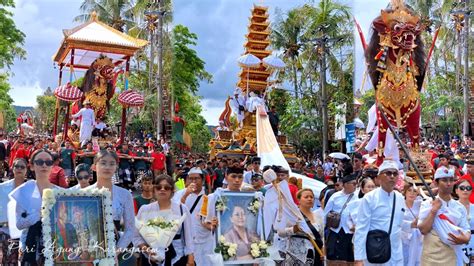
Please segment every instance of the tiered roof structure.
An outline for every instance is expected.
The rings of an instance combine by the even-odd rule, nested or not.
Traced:
[[[261,6],[254,6],[250,19],[248,28],[249,32],[246,36],[247,41],[244,45],[245,49],[245,54],[251,53],[261,60],[271,54],[271,50],[266,50],[270,44],[269,36],[270,34],[268,18],[268,8]],[[239,87],[245,92],[247,88],[247,80],[249,91],[253,91],[261,93],[265,91],[267,86],[267,80],[272,72],[265,67],[262,62],[258,68],[242,68],[242,69],[239,75],[240,79],[237,85]]]
[[[244,158],[247,155],[253,156],[257,154],[256,139],[256,116],[255,112],[251,113],[246,110],[242,128],[231,131],[219,131],[217,137],[210,142],[211,152],[211,157],[219,157],[223,156]],[[245,36],[247,40],[244,45],[245,50],[244,54],[251,54],[257,57],[261,60],[273,53],[269,50],[270,42],[269,36],[270,34],[270,24],[268,20],[269,16],[267,7],[254,5],[249,19],[248,34]],[[242,67],[239,76],[240,78],[237,85],[245,94],[249,88],[249,92],[255,92],[263,96],[267,88],[270,75],[272,70],[260,63],[259,67],[250,68]],[[294,162],[296,159],[294,147],[288,144],[285,136],[276,136],[284,155],[289,162]],[[230,116],[231,110],[228,98],[226,102],[226,107],[224,111],[221,115],[220,120],[225,120]]]

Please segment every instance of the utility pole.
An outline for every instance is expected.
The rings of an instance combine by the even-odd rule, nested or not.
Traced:
[[[322,155],[324,160],[328,149],[328,117],[327,102],[326,79],[326,46],[327,38],[323,37],[319,41],[319,45],[318,49],[320,53],[320,86],[321,92],[322,114],[323,125],[322,132]]]
[[[464,84],[463,88],[464,106],[463,129],[463,134],[468,136],[469,132],[469,115],[470,111],[469,100],[470,91],[469,89],[470,85],[469,68],[469,34],[470,28],[469,19],[471,10],[470,9],[470,0],[465,0],[464,28]]]

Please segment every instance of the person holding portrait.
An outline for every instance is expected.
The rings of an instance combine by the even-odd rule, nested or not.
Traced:
[[[21,259],[22,265],[29,265],[33,266],[42,264],[44,260],[41,233],[42,228],[41,217],[42,196],[45,189],[61,189],[49,181],[49,177],[53,166],[53,156],[50,151],[43,149],[35,151],[31,156],[30,161],[31,169],[35,172],[36,180],[31,180],[24,183],[9,194],[9,198],[16,201],[16,225],[18,229],[23,231],[20,238],[20,249],[23,255]]]
[[[112,179],[117,170],[119,158],[114,151],[102,150],[96,154],[92,168],[97,174],[97,181],[96,183],[85,188],[87,190],[97,188],[97,189],[106,188],[111,191],[112,201],[112,213],[113,221],[115,226],[117,255],[118,257],[118,263],[120,266],[131,265],[135,265],[135,259],[130,252],[128,248],[132,241],[135,228],[135,219],[132,194],[127,190],[113,184]]]

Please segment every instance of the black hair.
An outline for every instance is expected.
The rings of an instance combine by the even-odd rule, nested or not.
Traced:
[[[94,159],[94,163],[96,163],[103,158],[107,156],[111,156],[112,157],[117,161],[119,159],[115,151],[109,151],[105,149],[104,150],[100,150],[95,156]]]
[[[35,159],[38,155],[39,154],[43,152],[48,154],[51,158],[53,161],[54,157],[53,155],[49,150],[45,149],[40,149],[38,150],[37,150],[31,155],[30,160],[30,164],[33,164]]]
[[[173,189],[172,190],[171,197],[173,197],[175,191],[175,187],[173,178],[170,176],[166,174],[161,174],[159,175],[153,179],[153,185],[155,186],[159,185],[164,179]]]
[[[79,173],[84,171],[88,173],[90,176],[92,173],[91,169],[89,165],[84,163],[80,163],[82,164],[77,165],[74,171],[76,178],[79,174]]]

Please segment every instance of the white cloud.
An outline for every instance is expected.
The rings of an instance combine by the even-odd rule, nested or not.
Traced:
[[[39,81],[29,84],[21,85],[17,85],[12,88],[9,93],[12,98],[13,100],[14,98],[14,105],[25,106],[35,106],[36,104],[36,97],[43,94],[43,90],[40,86]]]
[[[203,109],[202,113],[201,113],[206,120],[208,125],[218,125],[218,121],[220,115],[224,109],[224,101],[213,100],[207,99],[202,99],[200,102]]]

